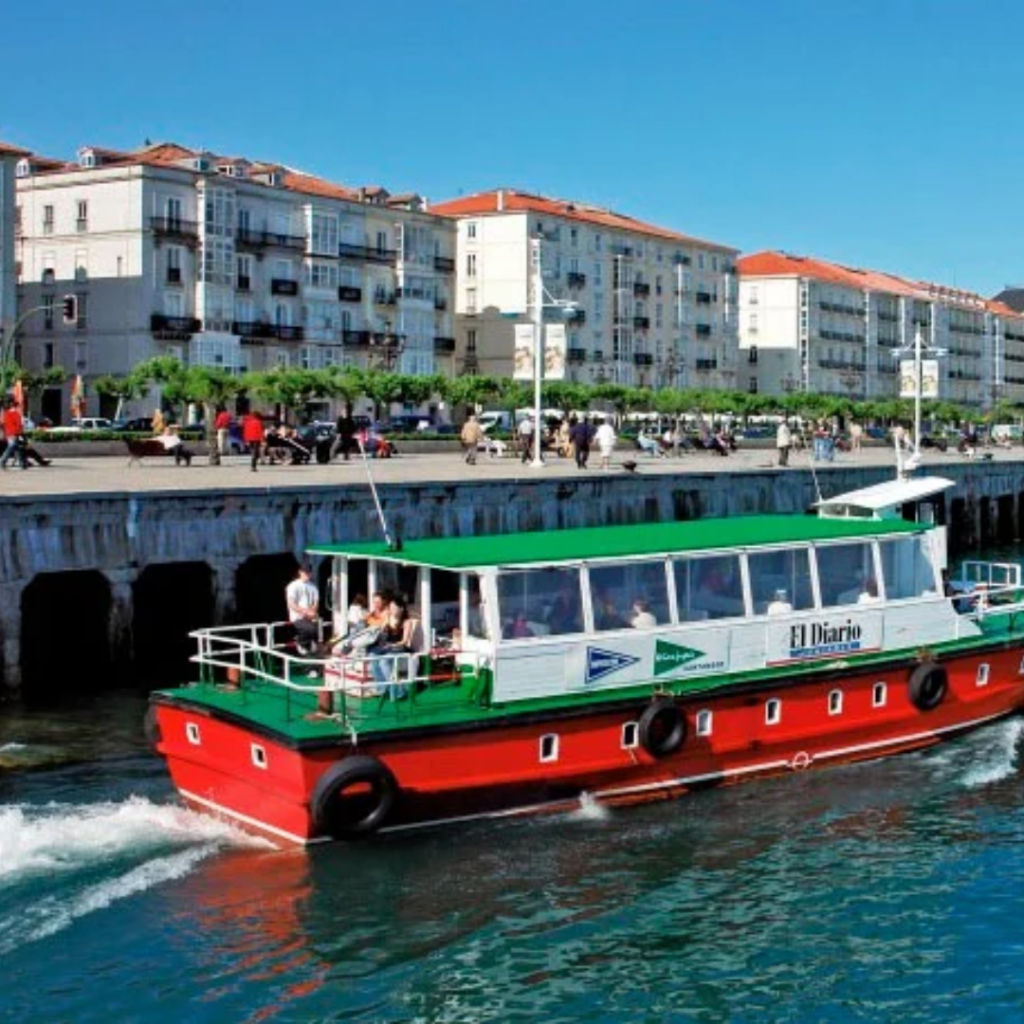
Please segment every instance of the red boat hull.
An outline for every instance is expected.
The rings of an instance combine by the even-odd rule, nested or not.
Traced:
[[[347,757],[377,758],[397,784],[398,796],[381,825],[383,831],[474,817],[568,807],[586,793],[601,802],[623,803],[664,798],[698,787],[888,755],[920,748],[1020,710],[1024,703],[1020,651],[1007,649],[959,656],[942,662],[949,685],[938,706],[924,711],[913,701],[909,681],[916,662],[850,675],[833,670],[827,677],[676,698],[686,722],[685,738],[678,750],[659,757],[635,742],[636,726],[649,700],[609,708],[487,720],[461,730],[360,737],[358,748],[342,737],[335,746],[303,749],[277,737],[261,735],[208,709],[163,696],[156,705],[160,738],[156,748],[166,757],[174,783],[186,801],[280,840],[303,843],[326,838],[313,799],[322,776]],[[767,712],[776,700],[777,720]]]

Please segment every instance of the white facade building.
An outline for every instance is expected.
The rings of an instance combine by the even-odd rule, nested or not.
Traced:
[[[550,298],[577,302],[577,313],[567,321],[568,378],[583,383],[609,382],[648,387],[732,388],[736,386],[738,335],[737,249],[699,240],[583,203],[539,197],[504,188],[434,205],[433,210],[458,222],[456,322],[461,367],[467,371],[499,376],[512,374],[515,320],[530,316],[531,240],[539,238],[544,287]],[[562,319],[556,309],[548,309],[545,317]]]
[[[987,408],[999,400],[1024,401],[1024,317],[1005,305],[965,291],[906,279],[878,271],[851,268],[818,259],[768,251],[739,259],[740,346],[744,354],[746,389],[775,395],[796,391],[841,395],[856,399],[885,399],[898,397],[898,350],[912,347],[916,330],[921,329],[924,346],[946,352],[939,360],[939,397],[962,405]]]
[[[448,303],[454,285],[454,227],[448,219],[429,214],[417,195],[391,196],[383,189],[350,190],[279,165],[260,164],[165,143],[126,153],[84,147],[73,165],[26,156],[17,163],[19,220],[18,262],[21,308],[45,304],[55,312],[34,319],[22,334],[22,358],[30,370],[58,364],[85,379],[123,374],[151,355],[170,354],[191,365],[219,366],[235,373],[281,365],[314,369],[337,365],[384,366],[409,373],[454,372],[454,340]],[[77,296],[77,323],[62,324],[59,303],[68,293]],[[42,412],[57,421],[68,404],[60,394],[47,396]],[[96,396],[90,395],[90,412],[96,411]]]

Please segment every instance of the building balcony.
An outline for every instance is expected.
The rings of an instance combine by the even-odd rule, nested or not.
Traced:
[[[635,297],[648,297],[651,292],[650,284],[642,282],[635,282],[633,286],[633,293]]]
[[[377,290],[374,294],[373,300],[376,305],[395,305],[397,300],[395,293]]]
[[[709,324],[703,324],[699,323],[695,325],[695,335],[698,337],[710,337],[712,333],[712,326]]]
[[[277,339],[283,341],[302,341],[306,337],[303,326],[283,325],[259,321],[234,321],[232,325],[232,333],[244,338],[257,339]]]
[[[571,326],[580,326],[586,322],[586,312],[584,309],[576,308],[569,313],[566,317],[566,323]]]
[[[443,273],[452,273],[455,269],[455,262],[454,258],[438,256],[434,256],[434,270]]]
[[[304,236],[296,236],[261,230],[245,228],[239,228],[236,232],[235,240],[238,247],[251,249],[278,248],[301,251],[306,251],[306,240]]]
[[[271,293],[275,295],[288,296],[298,296],[298,282],[294,280],[275,278],[271,280]]]
[[[634,329],[641,330],[646,330],[650,328],[650,318],[643,316],[635,316],[632,321]]]
[[[890,322],[898,322],[900,317],[898,313],[879,309],[877,312],[877,317],[879,321]]]
[[[697,291],[695,295],[695,299],[698,304],[710,304],[712,301],[712,294],[705,291]]]
[[[672,262],[674,265],[681,266],[690,266],[692,262],[691,257],[684,254],[678,253],[674,255]]]
[[[394,265],[397,261],[397,249],[376,248],[348,243],[340,243],[339,248],[339,256],[344,259],[381,263]]]
[[[586,282],[586,276],[584,273],[576,271],[570,271],[567,276],[568,288],[581,288],[585,286]]]
[[[361,348],[368,347],[371,343],[372,336],[370,330],[355,330],[347,329],[342,332],[342,344],[347,347],[354,348]]]
[[[304,327],[292,325],[276,325],[276,336],[283,341],[301,341],[305,340],[305,334]]]
[[[602,350],[593,350],[591,353],[590,358],[592,362],[601,363],[604,359],[604,354]]]
[[[716,358],[707,358],[703,359],[695,359],[695,369],[699,371],[710,371],[718,369],[718,362]]]
[[[633,356],[633,362],[635,366],[645,367],[653,365],[653,354],[637,352]]]
[[[345,285],[341,285],[338,289],[338,300],[344,302],[357,302],[361,301],[362,295],[362,289],[358,287]]]
[[[442,336],[434,336],[434,350],[435,354],[453,354],[455,351],[456,343],[454,338]]]
[[[416,288],[404,286],[399,286],[395,292],[396,298],[401,299],[410,299],[431,302],[435,299],[431,291],[421,288]]]
[[[569,363],[582,363],[586,362],[587,354],[585,349],[581,348],[569,347],[567,353],[567,358]]]
[[[199,233],[199,226],[197,222],[184,220],[174,217],[153,216],[149,218],[150,227],[156,236],[180,239],[192,244],[198,241]]]
[[[163,336],[171,335],[176,337],[189,336],[202,330],[202,324],[199,319],[191,317],[180,317],[154,313],[151,317],[150,329],[154,335]]]

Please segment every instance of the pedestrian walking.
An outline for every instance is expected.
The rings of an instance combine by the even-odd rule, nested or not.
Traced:
[[[595,432],[594,439],[598,446],[600,457],[600,469],[609,469],[611,456],[617,440],[615,431],[609,420],[605,419],[600,424]]]
[[[522,449],[521,463],[525,464],[531,460],[533,452],[533,445],[535,430],[535,426],[531,415],[527,415],[520,424],[518,430],[518,435]]]
[[[792,435],[787,421],[784,418],[778,425],[776,436],[776,446],[778,453],[778,466],[783,467],[788,466],[788,462],[790,450],[792,443]]]
[[[242,424],[243,439],[251,456],[251,471],[256,472],[258,463],[262,452],[265,435],[262,419],[259,413],[255,411],[249,411],[243,419]]]
[[[854,420],[850,424],[850,444],[851,452],[856,453],[860,452],[862,444],[863,428],[859,422]]]
[[[465,450],[465,461],[472,466],[476,464],[479,443],[484,439],[484,432],[476,416],[472,413],[463,426],[460,436],[461,441]]]
[[[7,445],[0,460],[0,469],[6,469],[8,461],[13,458],[17,459],[21,469],[29,468],[27,458],[25,453],[26,443],[24,435],[24,424],[21,412],[14,400],[8,399],[5,404],[2,420],[2,426]]]
[[[214,420],[217,442],[217,450],[221,455],[225,455],[229,454],[229,436],[232,417],[230,413],[222,406],[218,410]]]
[[[335,427],[336,434],[330,449],[329,457],[332,461],[340,451],[344,461],[349,461],[351,452],[355,447],[355,436],[357,429],[356,423],[348,409],[338,418]]]

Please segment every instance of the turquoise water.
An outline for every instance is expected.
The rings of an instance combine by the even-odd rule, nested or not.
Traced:
[[[795,775],[646,807],[607,811],[584,806],[570,815],[472,826],[354,845],[285,852],[177,806],[159,761],[146,752],[137,729],[143,702],[135,695],[115,694],[60,714],[0,711],[0,955],[4,982],[0,1018],[6,1021],[937,1021],[1007,1021],[1024,1017],[1024,784],[1019,763],[1024,721],[1009,720],[928,752],[876,763]]]

